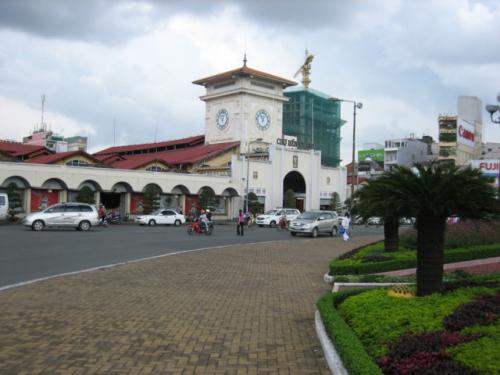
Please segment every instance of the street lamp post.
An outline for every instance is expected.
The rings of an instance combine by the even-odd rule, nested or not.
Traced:
[[[495,123],[500,124],[500,106],[498,105],[486,105],[486,108],[485,106],[486,111],[490,113],[490,117],[492,122]],[[500,93],[497,97],[497,101],[500,102]],[[497,112],[497,117],[496,119],[492,116]]]
[[[341,98],[332,97],[328,100],[335,102],[347,102],[353,104],[353,131],[352,154],[352,165],[351,188],[351,194],[350,199],[352,200],[354,194],[355,184],[357,185],[358,181],[358,177],[357,172],[355,166],[355,152],[356,130],[356,119],[357,109],[361,109],[364,105],[360,102],[357,102],[353,100],[339,99]]]

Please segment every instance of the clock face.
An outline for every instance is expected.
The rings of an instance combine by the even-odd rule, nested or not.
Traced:
[[[229,118],[227,110],[223,109],[222,109],[218,111],[216,118],[216,125],[219,130],[223,130],[228,127],[228,122]]]
[[[259,110],[256,114],[256,125],[258,129],[263,130],[267,130],[270,126],[271,120],[270,116],[267,111],[263,110]]]

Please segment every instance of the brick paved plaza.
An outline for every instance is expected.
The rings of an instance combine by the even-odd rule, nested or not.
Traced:
[[[322,280],[331,258],[352,248],[382,238],[378,236],[363,236],[345,242],[338,238],[331,238],[246,245],[182,254],[74,276],[64,277],[0,292],[0,374],[72,374],[320,374],[329,374],[315,333],[313,318],[317,299],[330,288]]]

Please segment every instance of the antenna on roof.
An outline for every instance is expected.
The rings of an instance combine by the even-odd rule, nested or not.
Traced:
[[[42,105],[41,112],[41,128],[40,130],[44,131],[46,130],[46,126],[44,122],[44,108],[46,97],[44,93],[41,98]]]
[[[247,63],[247,59],[246,52],[244,53],[243,66],[245,66],[246,68]]]

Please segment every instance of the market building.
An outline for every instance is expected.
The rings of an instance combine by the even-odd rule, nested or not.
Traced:
[[[201,208],[199,194],[209,188],[215,197],[212,209],[216,217],[230,219],[236,217],[243,204],[245,193],[254,192],[266,210],[283,206],[285,192],[292,190],[295,206],[301,210],[318,209],[328,204],[334,191],[338,193],[342,202],[346,197],[346,168],[326,165],[322,161],[322,152],[306,139],[287,133],[283,122],[284,106],[290,99],[284,93],[284,89],[297,85],[293,81],[248,67],[245,60],[243,67],[193,81],[206,90],[200,98],[205,102],[205,134],[182,139],[145,144],[112,147],[90,155],[81,150],[56,153],[44,147],[12,143],[4,150],[0,141],[0,150],[7,156],[21,155],[20,162],[0,161],[0,190],[6,190],[12,183],[20,192],[24,212],[36,211],[60,201],[74,201],[82,187],[93,190],[96,203],[103,202],[106,206],[118,209],[124,217],[142,213],[144,192],[152,185],[159,192],[162,206],[182,209],[186,213]],[[330,165],[338,165],[337,147],[341,137],[336,132],[331,139],[334,146]],[[332,107],[322,114],[324,121],[340,127],[337,113],[331,121],[326,118],[332,114]],[[338,103],[332,103],[336,110]]]

